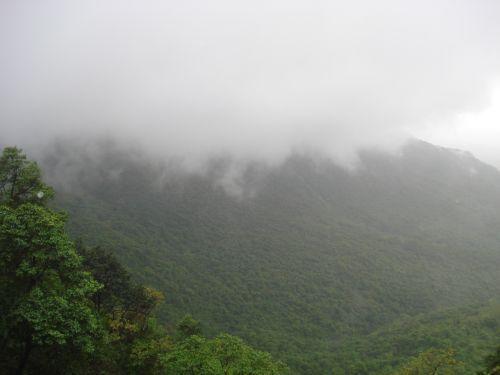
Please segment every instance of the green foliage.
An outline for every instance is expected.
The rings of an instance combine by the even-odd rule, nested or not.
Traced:
[[[90,352],[94,350],[93,340],[100,334],[96,316],[90,306],[88,298],[101,287],[81,266],[81,259],[77,254],[73,244],[64,232],[64,217],[41,206],[26,203],[14,208],[4,205],[0,206],[0,268],[2,272],[0,276],[0,292],[2,312],[0,319],[3,354],[1,359],[5,368],[13,367],[23,368],[31,352],[39,348],[54,347],[69,345],[75,349]]]
[[[466,375],[473,374],[482,368],[483,358],[488,353],[496,346],[500,337],[500,304],[492,302],[488,304],[452,309],[409,317],[404,317],[384,326],[365,336],[350,337],[340,341],[331,362],[335,364],[337,369],[349,369],[348,374],[392,374],[394,369],[399,367],[421,353],[429,349],[446,350],[451,347],[455,349],[456,359],[464,365],[455,369],[455,374]]]
[[[178,323],[176,328],[179,336],[179,339],[182,340],[194,335],[201,335],[202,332],[200,322],[196,320],[190,315],[188,314],[181,319]]]
[[[105,329],[106,337],[99,344],[99,353],[90,360],[89,364],[94,370],[105,369],[105,373],[129,373],[138,372],[146,374],[160,371],[158,356],[170,347],[170,339],[163,328],[156,324],[152,314],[156,306],[163,301],[163,295],[154,289],[140,285],[132,281],[130,275],[118,261],[112,253],[99,247],[89,248],[79,242],[77,251],[82,255],[84,267],[103,287],[92,296],[92,301],[101,318],[101,323]]]
[[[482,357],[491,347],[496,328],[479,325],[472,318],[459,325],[450,317],[442,321],[433,312],[467,305],[480,306],[490,298],[500,295],[500,231],[500,173],[476,160],[458,155],[452,151],[415,143],[398,157],[372,153],[361,154],[361,167],[353,174],[326,161],[295,155],[276,168],[252,165],[234,181],[235,189],[228,193],[220,186],[231,169],[231,161],[214,161],[203,176],[186,173],[150,160],[142,155],[107,147],[99,151],[104,157],[86,158],[71,146],[52,155],[52,160],[65,159],[65,152],[73,152],[86,162],[69,167],[83,177],[57,197],[56,205],[71,212],[69,230],[87,243],[114,249],[118,258],[140,283],[152,286],[167,295],[166,303],[158,308],[159,321],[172,326],[188,312],[204,323],[205,333],[211,337],[222,331],[231,333],[285,361],[297,373],[311,374],[376,373],[392,371],[411,357],[427,349],[455,347],[460,360],[466,362],[469,372],[477,369]],[[468,317],[469,312],[457,311],[456,318]]]
[[[92,297],[103,318],[107,334],[107,339],[101,342],[96,355],[87,360],[87,366],[94,371],[99,370],[104,373],[179,374],[207,374],[211,373],[218,374],[283,374],[286,367],[280,363],[273,361],[269,354],[257,351],[244,344],[240,339],[225,334],[213,340],[206,339],[200,336],[201,332],[200,323],[188,314],[178,324],[173,336],[176,340],[167,335],[164,328],[156,323],[151,314],[154,309],[163,299],[163,295],[154,289],[141,286],[134,283],[125,269],[120,265],[112,254],[100,248],[86,248],[80,244],[79,251],[85,258],[84,265],[100,283],[105,286]]]
[[[477,373],[479,374],[477,375],[500,375],[500,346],[498,346],[495,352],[487,356],[486,357],[484,361],[485,363],[485,370]]]
[[[79,242],[76,249],[83,259],[83,265],[86,270],[91,273],[94,279],[104,286],[91,297],[98,311],[102,311],[110,312],[119,306],[124,304],[129,300],[133,287],[129,273],[125,269],[110,252],[104,250],[98,247],[92,248],[88,248]]]
[[[411,360],[395,373],[395,375],[453,375],[457,373],[457,368],[462,364],[455,359],[455,353],[452,349],[444,350],[429,349]]]
[[[255,350],[244,344],[242,340],[230,335],[224,334],[210,340],[196,335],[190,336],[175,346],[173,350],[164,356],[163,361],[165,367],[166,373],[171,374],[185,375],[189,374],[196,375],[221,375],[225,374],[238,375],[272,375],[283,374],[287,371],[286,366],[279,362],[274,361],[269,354]]]
[[[130,369],[132,373],[151,374],[156,374],[165,373],[164,365],[162,360],[164,355],[172,350],[173,346],[170,336],[164,335],[159,335],[156,337],[150,337],[143,339],[138,339],[132,344],[129,358],[130,364]]]
[[[6,204],[10,206],[16,207],[23,203],[45,204],[53,195],[53,190],[42,182],[40,170],[36,162],[27,160],[26,155],[19,149],[15,147],[8,147],[4,149],[0,159],[0,204]]]
[[[0,161],[0,282],[0,366],[2,373],[134,374],[163,374],[172,363],[182,362],[182,358],[175,359],[175,353],[181,353],[163,327],[156,322],[152,312],[164,299],[163,294],[155,289],[137,284],[111,253],[100,248],[88,248],[79,243],[78,250],[65,232],[65,215],[49,210],[44,204],[53,191],[41,182],[39,168],[16,148],[6,148]],[[222,358],[226,373],[272,374],[282,366],[272,361],[269,355],[255,351],[236,338],[223,336],[212,341],[205,339],[204,352],[197,353],[190,350],[190,356],[201,356],[210,363]],[[200,333],[198,322],[188,316],[179,325],[178,338]],[[214,358],[204,357],[209,352]]]

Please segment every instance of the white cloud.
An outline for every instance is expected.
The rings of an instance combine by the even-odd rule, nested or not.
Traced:
[[[500,86],[492,92],[490,103],[484,110],[476,112],[466,112],[458,114],[447,122],[439,124],[429,124],[429,127],[419,132],[418,136],[431,142],[450,147],[458,148],[471,151],[480,159],[496,166],[500,169]]]
[[[480,111],[487,105],[491,84],[500,71],[500,2],[487,0],[357,1],[233,1],[87,0],[7,1],[0,3],[0,134],[3,140],[23,145],[47,140],[54,136],[109,134],[142,143],[155,150],[198,161],[213,153],[229,153],[241,158],[263,158],[277,161],[295,147],[324,151],[348,161],[356,148],[365,145],[393,145],[406,135],[419,132],[430,123],[445,123],[458,113]],[[476,128],[478,143],[482,142],[481,129]]]

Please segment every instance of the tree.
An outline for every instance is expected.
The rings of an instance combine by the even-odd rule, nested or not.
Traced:
[[[106,340],[100,343],[98,351],[92,360],[90,366],[92,371],[101,371],[105,368],[107,373],[132,373],[151,374],[160,372],[161,367],[159,361],[159,356],[171,347],[171,341],[162,326],[157,324],[152,315],[155,308],[164,298],[162,294],[154,289],[137,284],[132,280],[130,275],[111,251],[98,247],[87,248],[78,242],[77,249],[84,259],[84,266],[103,287],[92,296],[94,306],[100,316],[106,332]]]
[[[286,373],[288,369],[285,365],[278,361],[274,361],[268,353],[262,352],[254,349],[245,344],[241,339],[227,334],[222,334],[213,339],[208,339],[195,335],[189,337],[185,340],[179,343],[169,352],[163,357],[163,364],[167,374],[190,375],[221,375],[225,374],[240,375],[274,375]]]
[[[182,340],[194,335],[201,335],[202,332],[200,322],[196,320],[189,314],[184,316],[181,320],[177,325],[177,330],[179,339]]]
[[[91,307],[89,297],[101,287],[89,274],[82,269],[81,258],[77,255],[74,245],[69,239],[64,231],[65,219],[63,215],[32,203],[24,203],[17,207],[0,205],[0,268],[2,272],[0,278],[0,296],[1,312],[0,323],[3,366],[21,373],[26,367],[33,351],[39,349],[47,350],[51,348],[57,350],[64,346],[70,346],[76,351],[92,352],[94,339],[99,333],[98,320]]]
[[[486,367],[485,371],[480,372],[479,375],[500,375],[500,345],[493,354],[489,355],[485,358],[485,367]]]
[[[456,373],[457,367],[461,366],[461,363],[455,359],[455,351],[452,349],[442,350],[434,349],[430,349],[421,353],[416,357],[411,360],[398,371],[397,371],[395,375],[448,375],[452,375]]]
[[[83,266],[92,274],[93,278],[104,286],[91,297],[98,312],[102,312],[111,313],[125,304],[127,300],[132,299],[132,295],[133,284],[129,273],[121,264],[111,252],[100,247],[87,248],[80,243],[77,243],[77,251],[83,258]]]
[[[5,204],[12,207],[16,207],[24,203],[44,204],[53,197],[53,189],[42,182],[40,170],[36,162],[27,160],[26,155],[19,149],[15,147],[8,147],[4,149],[0,159],[0,204]]]

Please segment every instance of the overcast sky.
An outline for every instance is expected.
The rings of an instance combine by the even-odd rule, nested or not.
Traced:
[[[1,0],[0,5],[0,142],[27,146],[59,136],[112,135],[146,145],[154,150],[196,161],[214,153],[228,153],[241,158],[261,158],[278,161],[294,149],[326,152],[340,160],[351,160],[355,149],[366,146],[393,147],[411,134],[443,145],[468,149],[484,160],[500,167],[500,0],[345,1],[321,0],[296,1],[292,0],[212,1],[128,0]]]

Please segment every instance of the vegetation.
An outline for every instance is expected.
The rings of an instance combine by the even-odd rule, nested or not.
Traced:
[[[403,364],[407,363],[420,354],[430,350],[434,353],[445,353],[453,349],[453,358],[462,364],[453,368],[453,374],[474,374],[483,368],[484,357],[490,353],[498,344],[500,336],[500,307],[498,303],[491,302],[481,305],[458,308],[412,316],[403,317],[364,336],[349,337],[341,341],[335,351],[332,361],[340,373],[340,369],[348,369],[353,374],[393,374],[394,370]]]
[[[163,358],[163,363],[168,373],[175,374],[188,374],[205,375],[228,374],[246,374],[265,375],[282,374],[286,371],[286,367],[281,363],[273,361],[268,353],[256,351],[243,343],[241,339],[226,334],[222,334],[211,340],[195,335],[188,337],[172,351]]]
[[[450,349],[448,350],[438,350],[430,349],[420,354],[405,365],[397,372],[397,375],[423,375],[427,374],[432,375],[438,374],[449,375],[458,374],[460,364],[454,357],[454,351]]]
[[[33,351],[41,351],[52,350],[54,353],[69,348],[74,351],[90,352],[94,350],[93,340],[99,333],[98,318],[88,304],[88,298],[101,287],[80,266],[80,259],[74,250],[72,244],[64,233],[62,216],[31,203],[26,203],[14,208],[7,206],[0,206],[0,265],[2,272],[0,281],[2,306],[1,329],[3,359],[8,361],[6,368],[15,367],[17,373],[22,373],[28,363]]]
[[[21,153],[19,149],[15,148],[5,148],[0,158],[0,203],[12,207],[16,207],[23,203],[28,203],[43,204],[53,197],[53,190],[42,182],[40,170],[38,166],[35,162],[27,160],[26,155]]]
[[[394,375],[435,375],[440,374],[445,375],[447,374],[451,375],[463,373],[464,369],[464,363],[456,360],[454,349],[440,350],[430,349],[413,358],[399,369]],[[479,375],[496,375],[500,374],[500,346],[494,354],[488,355],[485,359],[485,369],[476,373]],[[465,372],[470,374],[472,372]]]
[[[484,363],[485,361],[485,370],[477,374],[482,375],[499,375],[500,373],[500,346],[499,346],[494,353],[491,354],[486,357]]]
[[[138,158],[113,152],[79,166],[69,165],[75,184],[69,183],[48,207],[52,190],[41,181],[39,167],[16,148],[6,148],[0,162],[0,278],[1,336],[0,366],[5,373],[142,374],[279,374],[284,373],[325,374],[497,374],[499,353],[494,351],[500,339],[500,309],[491,297],[498,295],[500,282],[497,225],[500,199],[492,187],[500,186],[499,174],[470,160],[480,177],[462,186],[447,187],[439,176],[451,170],[456,181],[462,181],[462,164],[455,168],[453,157],[437,172],[416,156],[408,157],[415,172],[433,180],[426,185],[387,166],[395,162],[373,155],[366,159],[372,175],[352,175],[328,164],[296,157],[274,171],[256,166],[242,177],[246,188],[231,196],[217,182],[225,166],[216,164],[206,176],[176,174]],[[68,175],[56,161],[65,156],[58,148],[56,156],[45,161],[49,174]],[[66,215],[54,209],[68,209],[71,237],[84,239],[73,243],[65,232]],[[265,352],[255,350],[233,334],[262,349],[289,365],[291,370]],[[450,202],[476,195],[482,199],[449,206]],[[390,211],[385,208],[385,203],[400,200]],[[402,197],[386,190],[400,189]],[[395,189],[395,180],[405,182]],[[168,176],[159,184],[158,175]],[[413,206],[426,205],[425,210]]]
[[[94,147],[93,157],[73,144],[56,146],[43,162],[54,180],[69,175],[74,182],[61,181],[56,205],[70,212],[69,229],[73,236],[83,238],[87,244],[109,247],[138,281],[162,291],[168,298],[158,311],[159,320],[172,326],[188,312],[203,322],[205,331],[212,337],[222,330],[241,337],[250,344],[267,351],[288,364],[294,372],[308,374],[392,372],[410,358],[425,350],[454,348],[469,372],[481,368],[483,358],[498,342],[498,329],[474,323],[474,316],[488,310],[487,301],[500,295],[500,214],[500,173],[471,157],[421,143],[411,144],[399,157],[373,153],[362,154],[362,167],[352,173],[324,160],[295,155],[278,167],[251,165],[228,183],[227,173],[231,173],[231,160],[215,160],[200,174],[188,173],[175,166],[158,164],[139,153],[110,146]],[[406,329],[420,337],[417,346],[408,337]]]
[[[87,248],[80,243],[76,247],[64,231],[65,216],[46,207],[47,200],[52,190],[41,181],[39,168],[36,163],[28,161],[18,148],[6,148],[0,161],[1,190],[0,197],[0,303],[2,314],[0,318],[0,335],[1,341],[0,364],[3,373],[21,374],[25,373],[116,374],[136,373],[147,374],[283,374],[287,367],[271,359],[269,354],[254,350],[239,339],[229,335],[221,335],[213,339],[202,338],[199,324],[190,317],[183,318],[176,332],[171,334],[154,319],[153,312],[164,296],[154,289],[137,284],[111,253],[100,248]]]

